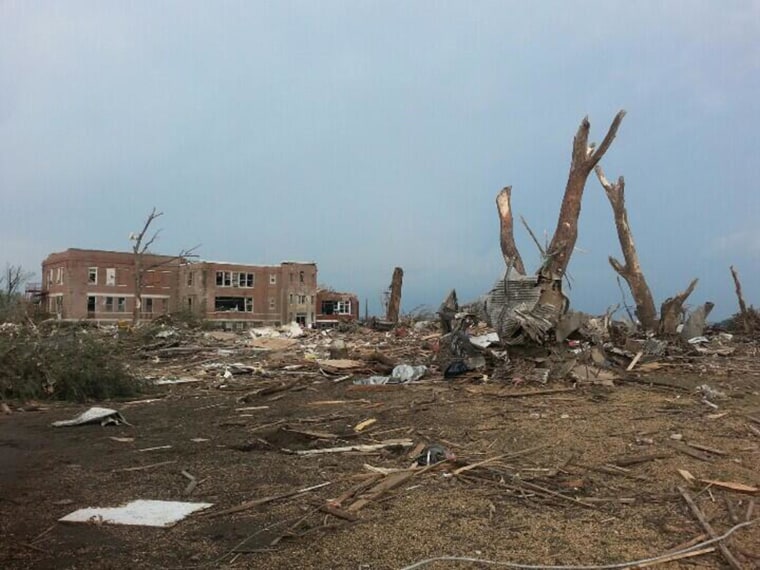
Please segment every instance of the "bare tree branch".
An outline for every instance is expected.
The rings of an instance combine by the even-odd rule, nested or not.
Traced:
[[[178,256],[166,258],[148,265],[144,264],[144,256],[149,253],[149,248],[159,237],[161,229],[156,230],[150,238],[145,240],[146,235],[153,222],[164,214],[153,207],[145,221],[141,231],[137,234],[131,234],[129,239],[134,242],[132,247],[134,264],[134,301],[132,322],[134,326],[139,322],[142,305],[142,291],[144,283],[144,275],[146,271],[181,260],[187,257],[195,257],[194,251],[199,246],[186,250],[182,250]]]
[[[739,278],[738,273],[732,265],[730,269],[735,286],[735,290],[737,297],[740,310],[740,320],[742,321],[744,332],[748,334],[752,332],[754,323],[751,320],[742,292],[741,284]]]
[[[533,240],[539,251],[543,259],[546,255],[545,251],[529,226],[525,219],[521,214],[520,218],[522,223],[528,232],[530,236]]]
[[[588,164],[589,172],[597,164],[608,150],[616,135],[620,125],[623,119],[626,114],[626,110],[620,110],[616,115],[605,137],[600,145],[593,153],[590,158],[589,165]]]

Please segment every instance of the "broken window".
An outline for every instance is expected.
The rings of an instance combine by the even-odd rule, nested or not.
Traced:
[[[191,310],[192,312],[193,304],[193,298],[191,297],[187,297],[186,300],[188,310]]]
[[[115,286],[116,282],[116,269],[114,268],[107,268],[106,271],[106,285],[111,286]]]
[[[55,298],[56,312],[56,313],[61,314],[62,314],[63,310],[63,296],[58,296]]]
[[[95,313],[96,309],[96,297],[94,296],[88,296],[87,299],[87,312],[91,314]]]
[[[188,271],[187,276],[187,286],[192,286],[193,284],[193,273],[192,271]]]
[[[270,274],[269,277],[269,282],[272,286],[273,285],[277,283],[277,279],[276,274]]]
[[[351,315],[351,301],[330,301],[322,301],[321,308],[322,314],[329,315],[335,314],[344,315]]]
[[[249,297],[215,297],[215,311],[218,312],[234,311],[245,312],[253,312],[253,299]]]
[[[216,285],[223,287],[228,287],[232,286],[232,272],[218,271],[216,273]]]
[[[221,271],[216,271],[216,285],[222,287],[254,287],[254,273]]]
[[[145,298],[144,312],[149,313],[153,313],[153,298]]]
[[[120,312],[126,312],[126,298],[124,297],[119,297],[117,300],[117,311]]]
[[[88,283],[93,284],[97,284],[97,275],[98,271],[97,267],[89,267],[88,270]]]
[[[299,274],[299,279],[300,283],[304,283],[304,271],[300,271]]]
[[[105,308],[106,312],[113,312],[114,308],[114,298],[112,297],[106,297],[105,300]]]

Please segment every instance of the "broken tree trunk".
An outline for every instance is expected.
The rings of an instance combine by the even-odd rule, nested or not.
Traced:
[[[684,311],[683,305],[698,283],[698,279],[695,278],[689,285],[686,290],[673,297],[667,299],[662,303],[660,313],[660,321],[659,332],[663,334],[668,334],[672,335],[677,333],[677,326],[681,323]]]
[[[386,320],[394,323],[398,322],[399,318],[401,299],[401,295],[403,276],[403,269],[397,266],[394,270],[392,280],[390,287],[390,295],[387,312]]]
[[[625,111],[621,110],[616,115],[604,139],[598,148],[589,145],[588,141],[590,126],[588,118],[584,118],[574,138],[571,166],[556,229],[549,246],[547,253],[548,260],[544,267],[544,272],[550,279],[561,278],[565,273],[577,239],[577,228],[581,207],[581,201],[586,181],[593,168],[597,165],[609,148],[625,115]]]
[[[496,199],[497,208],[500,220],[500,244],[505,263],[508,269],[513,268],[521,275],[525,275],[526,273],[524,265],[514,239],[514,224],[511,206],[511,186],[507,186],[500,191]]]
[[[600,146],[595,149],[588,141],[590,126],[588,118],[584,118],[574,137],[570,170],[556,229],[550,244],[545,253],[543,263],[535,278],[519,276],[498,282],[489,294],[488,314],[490,323],[496,328],[501,339],[508,344],[521,344],[528,338],[537,343],[543,343],[554,328],[567,307],[567,300],[562,291],[562,281],[577,239],[577,229],[582,197],[588,176],[610,147],[626,112],[621,110],[616,115]],[[512,258],[518,252],[509,250],[511,242],[511,209],[502,210],[502,204],[509,206],[509,192],[503,192],[502,201],[497,200],[502,220],[502,243],[507,245],[506,257]],[[522,294],[527,285],[530,294]],[[507,236],[503,236],[506,228]],[[502,211],[509,215],[502,215]]]
[[[714,307],[714,303],[708,301],[690,313],[680,333],[682,338],[687,341],[696,337],[701,337],[704,333],[707,318]]]
[[[458,301],[456,291],[453,289],[441,305],[438,312],[442,334],[446,334],[452,332],[452,322],[459,309]]]
[[[730,265],[730,270],[735,284],[735,288],[740,310],[740,317],[744,331],[744,332],[748,334],[752,332],[753,325],[742,293],[741,285],[738,274],[734,267]]]
[[[588,176],[610,147],[626,112],[622,110],[617,113],[602,142],[596,150],[588,141],[590,128],[588,117],[584,118],[574,138],[571,165],[555,232],[549,245],[543,265],[539,272],[539,286],[541,292],[537,306],[541,319],[550,323],[553,329],[566,307],[567,300],[562,292],[562,279],[566,272],[577,238],[577,231],[583,193]]]
[[[612,207],[619,240],[625,261],[625,266],[612,256],[609,257],[609,262],[612,267],[628,284],[636,305],[636,315],[644,329],[648,331],[656,331],[658,323],[656,310],[652,294],[642,271],[631,231],[625,206],[625,186],[624,179],[621,175],[616,183],[610,183],[605,176],[601,166],[597,164],[595,171]]]

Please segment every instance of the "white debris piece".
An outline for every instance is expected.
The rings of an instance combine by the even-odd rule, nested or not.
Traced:
[[[475,345],[482,348],[486,348],[492,344],[499,342],[499,337],[496,332],[492,332],[484,335],[470,337],[470,342]]]
[[[284,326],[279,329],[286,334],[285,335],[291,338],[297,338],[303,336],[304,332],[302,328],[297,322],[292,322],[288,325]]]
[[[162,377],[155,380],[153,385],[171,385],[201,382],[203,380],[200,379],[188,377],[172,378]]]
[[[397,382],[402,383],[416,381],[423,377],[427,371],[427,367],[425,365],[413,366],[406,364],[402,364],[396,366],[393,370],[391,376],[391,382]]]
[[[76,426],[99,422],[102,426],[112,424],[116,425],[123,424],[128,424],[122,415],[117,411],[109,408],[93,407],[74,418],[69,420],[62,420],[51,423],[53,427],[61,427]]]
[[[196,503],[173,501],[151,500],[136,500],[119,507],[111,508],[102,508],[92,507],[77,510],[59,519],[60,522],[89,523],[114,524],[159,527],[170,527],[194,512],[212,507],[213,503]]]

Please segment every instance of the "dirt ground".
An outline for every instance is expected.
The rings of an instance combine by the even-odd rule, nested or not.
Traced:
[[[736,492],[703,479],[760,487],[760,377],[745,352],[742,358],[720,357],[721,376],[667,367],[668,376],[687,388],[706,382],[728,394],[714,409],[692,390],[641,383],[642,377],[619,381],[615,387],[581,386],[555,381],[545,385],[436,380],[416,385],[363,389],[319,375],[304,377],[299,389],[238,401],[239,396],[257,385],[256,377],[247,377],[229,391],[203,383],[174,386],[141,401],[103,403],[118,409],[132,425],[51,428],[52,421],[74,417],[88,406],[47,404],[39,411],[19,411],[0,417],[0,565],[4,568],[125,568],[400,569],[435,556],[459,556],[536,565],[599,565],[632,561],[660,554],[705,534],[677,488],[685,487],[718,533],[760,513],[757,491]],[[354,501],[349,492],[373,475],[365,465],[397,469],[411,466],[410,448],[303,456],[282,452],[380,441],[408,437],[415,443],[441,443],[454,452],[458,459],[426,469],[368,503],[353,522],[319,511],[328,501],[344,495],[343,510]],[[63,524],[56,520],[80,507],[117,506],[133,499],[191,500],[214,503],[207,511],[195,514],[168,529],[96,524]],[[745,568],[760,568],[760,524],[738,530],[726,543]],[[718,550],[659,565],[663,568],[728,568]],[[225,515],[212,515],[248,500],[280,495],[325,482],[330,485]],[[482,564],[449,561],[429,563],[428,569],[483,568]],[[183,469],[200,481],[188,498]],[[358,434],[353,427],[371,417],[378,421]],[[455,469],[488,459],[493,461],[455,475]],[[690,484],[677,470],[686,470],[697,479]],[[660,371],[648,373],[653,381],[667,377]],[[557,391],[519,396],[527,391]]]

